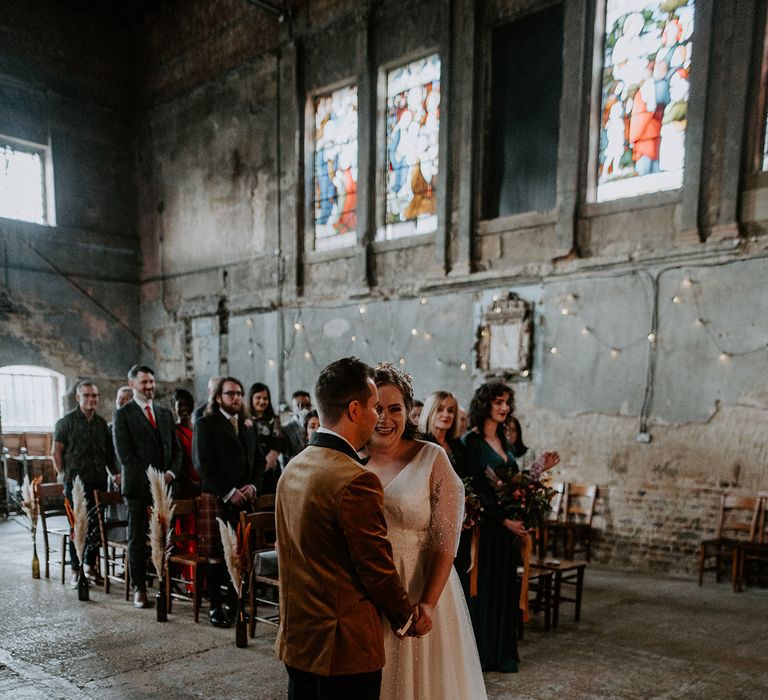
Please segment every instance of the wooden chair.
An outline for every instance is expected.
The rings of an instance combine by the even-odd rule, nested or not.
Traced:
[[[68,544],[70,536],[70,531],[65,504],[64,485],[59,483],[45,484],[41,483],[36,486],[35,497],[38,503],[43,534],[45,565],[45,577],[50,578],[50,557],[51,551],[49,538],[53,537],[59,540],[60,561],[54,563],[60,563],[60,573],[61,583],[64,584],[66,579],[66,566],[69,562],[68,555]],[[55,517],[63,517],[65,522],[53,523],[49,520]]]
[[[553,575],[552,592],[552,628],[558,627],[560,606],[564,602],[574,603],[574,619],[577,623],[580,619],[580,612],[582,600],[584,576],[587,562],[583,561],[575,561],[547,559],[531,564],[531,570],[542,569],[551,571]],[[574,592],[572,596],[565,594],[564,588],[572,587]]]
[[[2,438],[4,447],[8,450],[12,457],[19,454],[22,448],[26,448],[25,435],[24,433],[3,433]]]
[[[276,535],[275,515],[271,512],[258,512],[249,514],[241,513],[241,528],[245,529],[247,525],[251,524],[250,541],[250,546],[254,561],[251,579],[249,583],[249,607],[250,611],[249,634],[252,639],[255,635],[255,625],[257,621],[277,627],[279,618],[278,601],[258,596],[255,591],[257,585],[269,588],[274,592],[276,599],[279,589],[279,577],[275,547]],[[276,609],[274,614],[266,616],[258,616],[258,604],[270,606]]]
[[[128,543],[126,535],[127,519],[110,517],[110,511],[123,504],[123,497],[116,492],[94,491],[94,497],[97,509],[101,546],[104,564],[104,593],[110,593],[110,582],[121,582],[125,588],[125,599],[129,600],[130,590],[130,575],[128,563]]]
[[[25,445],[30,456],[35,456],[50,457],[52,450],[52,433],[24,433]]]
[[[698,582],[700,587],[703,582],[703,576],[706,571],[715,571],[716,581],[720,582],[721,570],[724,562],[729,562],[733,565],[733,550],[738,544],[754,541],[760,509],[760,499],[753,496],[740,496],[728,494],[722,494],[714,538],[702,540],[699,547],[699,567]],[[714,563],[708,567],[707,562],[709,558],[714,558]]]
[[[547,632],[551,626],[553,606],[553,572],[549,570],[531,563],[529,567],[529,577],[528,581],[529,591],[529,610],[535,613],[544,611],[544,628]],[[523,640],[524,630],[523,610],[519,610],[517,634],[519,640]],[[517,574],[518,585],[522,581],[523,568],[519,566]]]
[[[194,499],[182,500],[174,500],[174,523],[181,517],[193,518],[194,526],[194,534],[178,534],[174,531],[171,536],[173,551],[167,559],[167,569],[165,579],[166,587],[165,591],[168,613],[172,612],[172,599],[192,601],[194,622],[198,623],[200,603],[202,596],[203,575],[209,558],[199,555],[197,549],[197,507]],[[191,590],[189,595],[185,592],[188,586]],[[184,551],[190,549],[194,551]]]
[[[563,521],[560,526],[563,538],[564,555],[567,560],[573,560],[577,554],[584,553],[587,561],[591,560],[591,543],[592,523],[597,496],[597,487],[593,485],[569,484],[565,488]]]
[[[758,515],[756,528],[749,542],[739,542],[734,545],[732,556],[732,584],[734,592],[741,592],[745,582],[753,570],[761,582],[768,579],[768,492],[762,492],[757,494],[758,502]]]

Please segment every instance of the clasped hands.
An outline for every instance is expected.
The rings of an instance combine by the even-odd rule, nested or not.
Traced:
[[[255,503],[257,496],[256,488],[251,484],[247,484],[239,489],[235,489],[229,499],[229,502],[236,507],[240,507],[246,505],[248,502]]]
[[[401,638],[408,637],[422,637],[432,630],[432,625],[433,606],[424,602],[420,602],[412,607],[412,617],[410,626],[405,634],[401,635],[396,635]]]

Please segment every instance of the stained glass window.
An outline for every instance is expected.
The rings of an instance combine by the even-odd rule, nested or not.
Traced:
[[[668,0],[653,2],[646,0],[607,0],[606,7],[598,172],[597,200],[601,201],[678,188],[682,185],[694,22],[694,0]]]
[[[313,192],[315,249],[322,250],[355,244],[357,220],[356,206],[358,169],[358,135],[357,86],[349,86],[314,99],[315,126]]]
[[[386,136],[387,158],[386,189],[386,202],[384,238],[391,239],[414,234],[434,232],[437,227],[437,204],[436,195],[438,164],[438,144],[440,113],[440,57],[436,54],[387,72]]]

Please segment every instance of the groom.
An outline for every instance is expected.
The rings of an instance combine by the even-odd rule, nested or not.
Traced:
[[[383,511],[383,491],[378,477],[362,468],[356,451],[366,443],[376,424],[378,395],[371,368],[356,358],[344,358],[327,366],[316,381],[315,394],[321,425],[308,447],[290,462],[278,483],[276,501],[277,547],[280,570],[280,623],[275,650],[289,672],[289,700],[337,698],[378,699],[384,662],[383,633],[379,610],[383,612],[398,635],[403,636],[414,623],[412,633],[425,634],[432,624],[426,612],[412,609],[393,562]]]

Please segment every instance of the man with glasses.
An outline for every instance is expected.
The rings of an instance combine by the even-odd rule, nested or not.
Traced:
[[[56,472],[64,480],[66,497],[72,502],[72,490],[75,477],[79,476],[84,486],[88,512],[88,532],[85,550],[85,571],[89,581],[95,585],[101,585],[103,581],[95,564],[98,551],[98,521],[94,495],[95,490],[106,490],[107,474],[115,472],[115,461],[110,433],[106,421],[95,412],[99,402],[99,390],[92,381],[84,380],[78,383],[76,389],[77,407],[63,416],[55,425],[53,461]],[[72,573],[71,587],[76,588],[81,563],[78,558],[73,541],[69,539],[69,551]]]
[[[256,448],[253,433],[245,424],[243,413],[243,384],[235,377],[222,377],[215,385],[204,415],[194,424],[193,443],[193,461],[200,475],[203,494],[210,494],[215,497],[218,514],[236,528],[240,512],[251,510],[257,495],[253,470],[254,458]],[[225,567],[212,565],[208,570],[209,590],[211,609],[209,615],[210,622],[215,626],[230,626],[234,620],[234,589],[229,585],[226,605],[221,596],[221,584],[227,580]],[[210,538],[218,543],[220,537],[211,513],[201,516],[200,530],[207,530]]]
[[[113,436],[116,454],[121,466],[121,489],[128,506],[129,552],[129,570],[134,593],[133,606],[139,608],[149,608],[146,592],[146,576],[147,540],[149,525],[147,509],[151,504],[151,494],[146,472],[150,466],[164,473],[166,484],[173,484],[180,473],[182,456],[171,411],[154,403],[156,387],[153,368],[143,365],[135,365],[128,372],[129,385],[133,392],[133,398],[115,412],[113,419]]]

